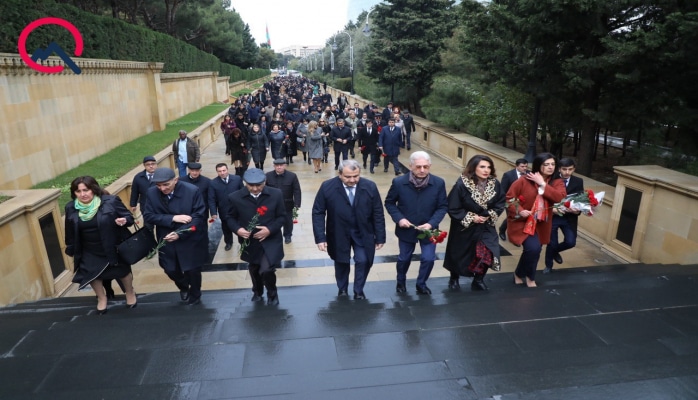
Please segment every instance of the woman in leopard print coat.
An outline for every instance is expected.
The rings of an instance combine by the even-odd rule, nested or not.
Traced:
[[[471,289],[478,291],[489,289],[483,280],[489,268],[499,271],[501,265],[500,260],[499,243],[495,223],[505,207],[505,193],[502,193],[500,183],[496,178],[494,163],[487,155],[475,155],[468,162],[462,174],[448,195],[449,214],[451,222],[443,267],[452,272],[448,288],[455,289],[459,287],[459,276],[473,276]]]

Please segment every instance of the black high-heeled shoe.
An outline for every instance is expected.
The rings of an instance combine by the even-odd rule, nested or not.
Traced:
[[[107,313],[108,311],[108,307],[106,308],[102,310],[101,310],[97,308],[96,307],[97,315],[103,315]]]
[[[126,307],[130,309],[132,309],[136,308],[138,304],[137,296],[138,295],[134,293],[134,294],[136,297],[136,301],[132,304],[128,304],[128,302],[126,302]]]

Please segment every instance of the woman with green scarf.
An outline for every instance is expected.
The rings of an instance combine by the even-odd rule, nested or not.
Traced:
[[[120,279],[124,286],[126,297],[126,307],[135,308],[137,304],[137,298],[133,286],[133,276],[130,265],[120,260],[115,247],[131,234],[126,228],[134,223],[134,219],[119,197],[105,194],[95,179],[90,176],[82,176],[73,180],[70,187],[72,200],[65,206],[65,228],[66,254],[74,258],[75,275],[72,281],[79,284],[81,290],[90,284],[98,299],[97,311],[100,315],[107,312],[107,297],[103,283],[104,279]]]

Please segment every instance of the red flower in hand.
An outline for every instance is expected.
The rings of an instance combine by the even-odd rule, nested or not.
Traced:
[[[196,231],[196,227],[195,225],[191,227],[190,230],[190,231],[194,232]]]
[[[257,213],[261,216],[265,215],[268,209],[266,206],[262,206],[257,209]]]
[[[570,201],[566,201],[564,204],[565,207],[568,208],[570,207],[571,203]]]
[[[388,157],[388,155],[384,153],[381,155],[384,157]]]
[[[293,222],[295,224],[297,224],[299,221],[296,219],[294,219]]]
[[[212,223],[216,220],[214,218],[210,218],[208,221],[210,223]]]
[[[524,196],[520,195],[519,197],[518,195],[518,199],[519,203],[521,203],[525,202],[525,200]]]

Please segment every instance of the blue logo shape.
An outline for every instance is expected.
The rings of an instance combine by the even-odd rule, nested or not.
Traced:
[[[57,43],[51,42],[45,49],[39,48],[34,51],[31,58],[35,63],[38,59],[45,60],[51,55],[55,53],[59,57],[63,60],[68,67],[72,69],[75,74],[80,74],[81,70],[65,52]]]

